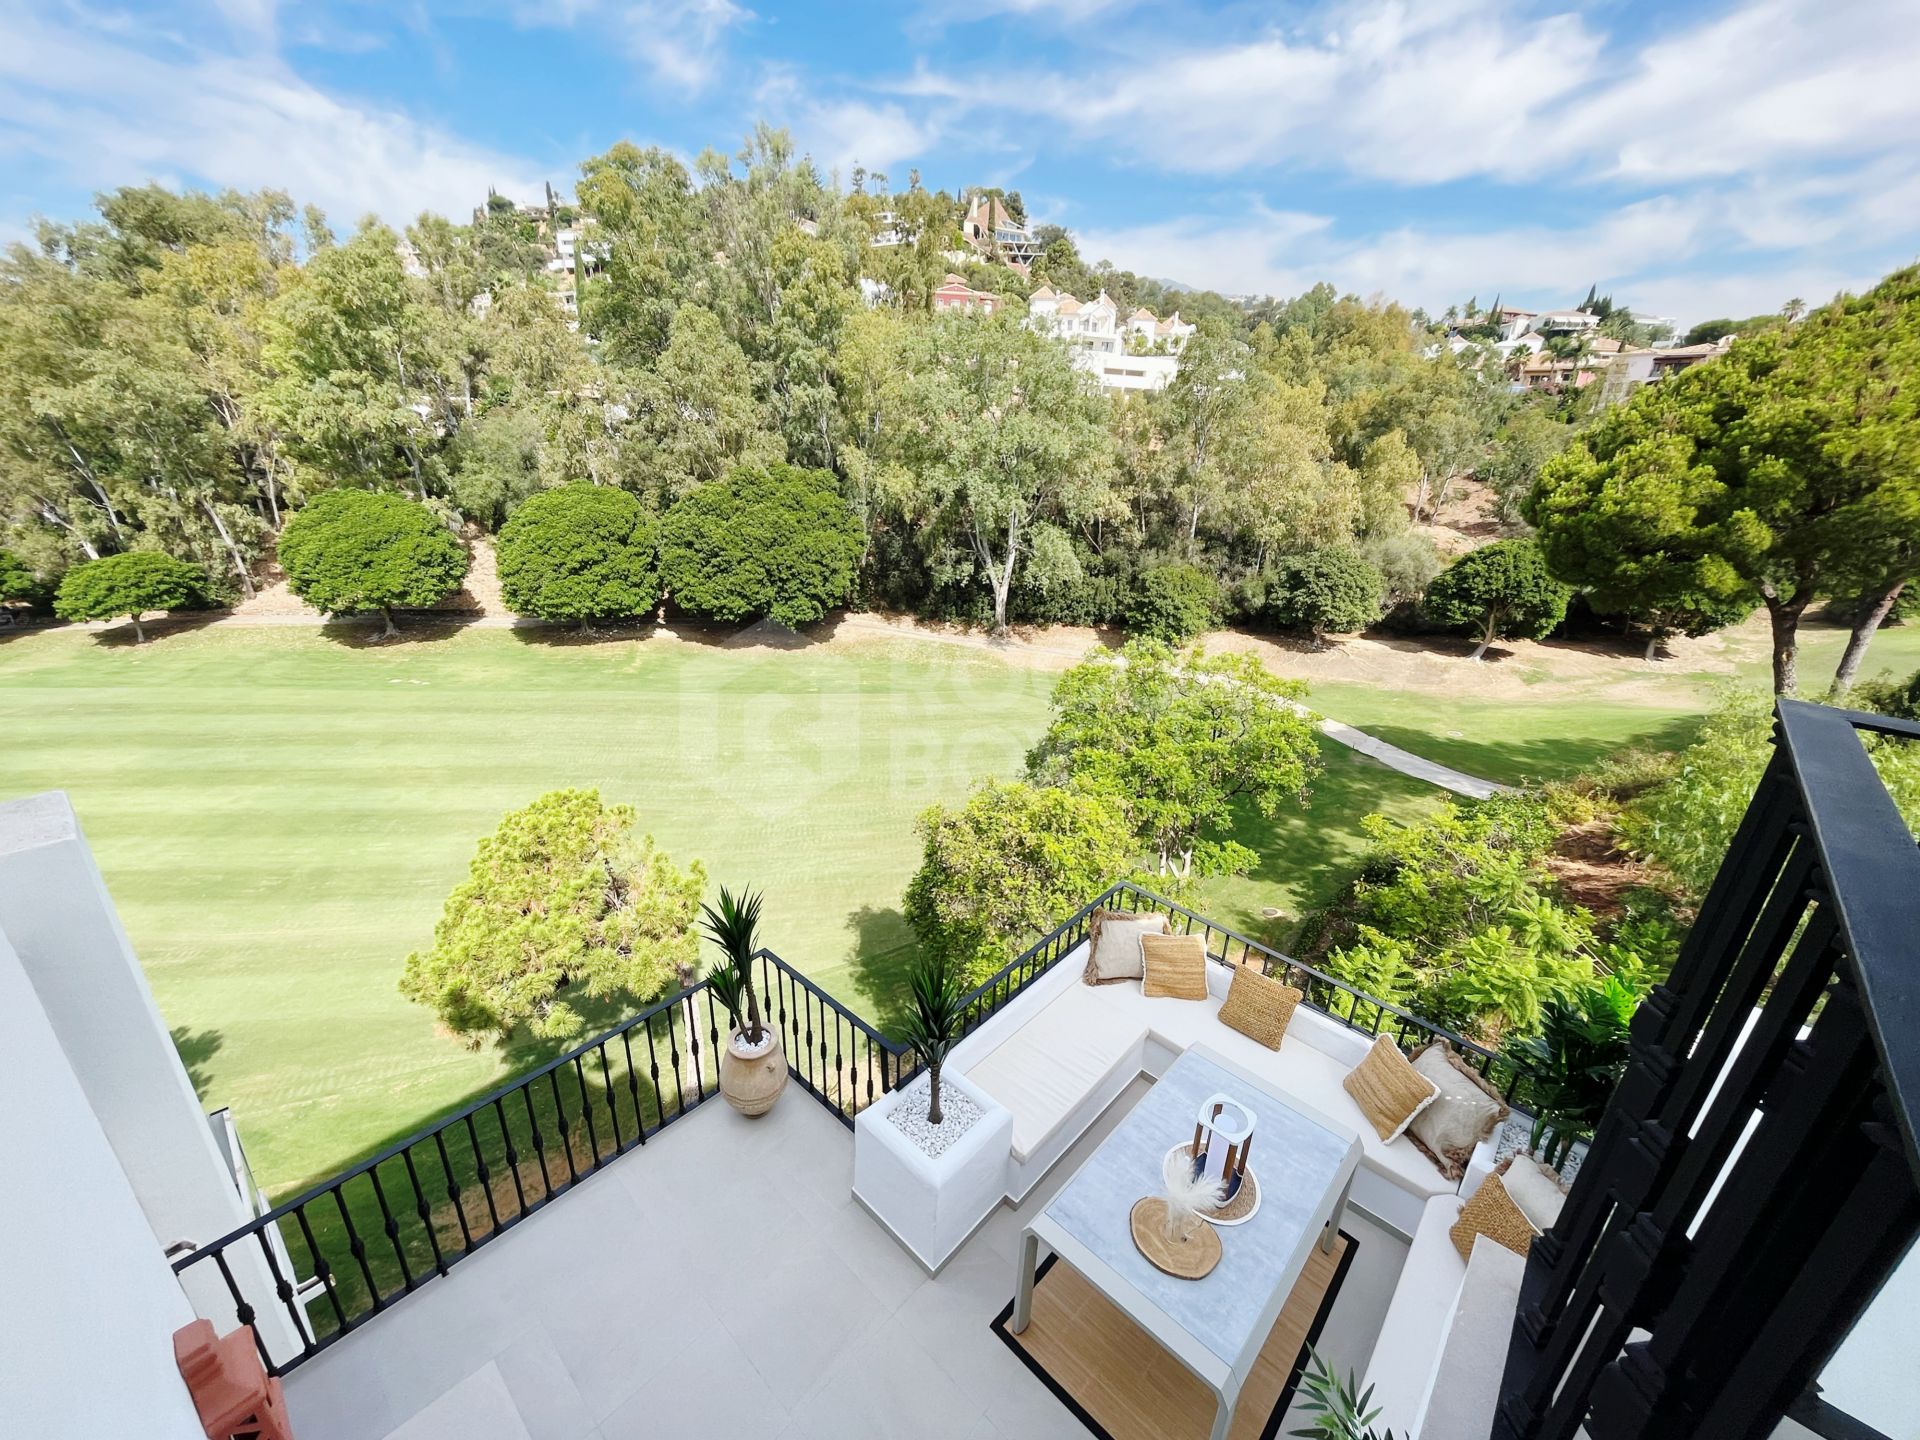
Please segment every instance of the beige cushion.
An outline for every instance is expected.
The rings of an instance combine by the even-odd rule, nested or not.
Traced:
[[[1208,962],[1204,942],[1199,936],[1147,935],[1140,938],[1144,967],[1142,993],[1149,998],[1160,997],[1196,1001],[1208,1000],[1206,969]]]
[[[1506,1190],[1500,1169],[1490,1173],[1462,1208],[1459,1218],[1450,1229],[1450,1236],[1463,1259],[1471,1259],[1475,1235],[1482,1235],[1519,1255],[1526,1255],[1537,1231]]]
[[[1381,1140],[1389,1143],[1402,1135],[1413,1120],[1438,1098],[1438,1086],[1414,1070],[1390,1037],[1381,1035],[1363,1060],[1342,1081]]]
[[[1488,1138],[1509,1113],[1506,1105],[1483,1079],[1455,1055],[1445,1040],[1437,1040],[1415,1053],[1410,1062],[1415,1071],[1436,1085],[1439,1093],[1433,1104],[1413,1120],[1407,1134],[1451,1180],[1460,1180],[1475,1147]]]
[[[1235,967],[1229,992],[1219,1013],[1220,1022],[1271,1049],[1278,1049],[1296,1007],[1302,999],[1302,991],[1273,979],[1246,965]]]
[[[1546,1233],[1558,1219],[1567,1194],[1555,1173],[1530,1156],[1520,1155],[1510,1159],[1503,1181],[1506,1192],[1538,1233]]]
[[[1167,916],[1156,913],[1139,914],[1123,911],[1095,910],[1090,918],[1088,954],[1083,980],[1088,984],[1098,985],[1143,978],[1143,957],[1140,942],[1143,935],[1167,933]]]

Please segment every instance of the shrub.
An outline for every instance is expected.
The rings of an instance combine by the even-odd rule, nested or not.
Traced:
[[[922,815],[918,826],[924,841],[923,863],[907,887],[902,907],[926,954],[970,986],[985,979],[1053,925],[1132,870],[1134,847],[1127,821],[1118,806],[1105,799],[1054,787],[990,780],[982,783],[958,809],[935,805]]]
[[[206,604],[206,576],[196,567],[163,554],[142,551],[112,555],[86,561],[69,570],[61,582],[54,604],[56,614],[68,620],[104,620],[126,615],[133,623],[138,644],[146,639],[140,616],[147,611],[169,611]]]
[[[1211,574],[1186,563],[1171,563],[1152,567],[1142,572],[1126,609],[1126,627],[1135,634],[1177,645],[1214,627],[1222,601],[1218,583]]]
[[[1694,742],[1680,755],[1672,778],[1642,793],[1622,810],[1618,825],[1622,843],[1633,853],[1666,867],[1695,897],[1704,894],[1725,855],[1734,832],[1747,809],[1770,753],[1771,708],[1765,695],[1754,693],[1729,694],[1711,713]]]
[[[500,531],[498,549],[499,572],[505,602],[515,613],[557,622],[576,621],[584,631],[590,621],[643,615],[652,609],[660,593],[655,565],[655,524],[638,499],[625,491],[586,483],[577,483],[537,493],[520,506]]]
[[[840,495],[834,477],[828,472],[778,464],[735,469],[723,480],[700,487],[675,504],[664,521],[660,545],[660,574],[674,604],[691,613],[733,623],[764,616],[793,630],[816,621],[849,597],[865,537],[858,517]]]
[[[1551,576],[1536,544],[1526,540],[1502,540],[1471,552],[1456,560],[1428,586],[1424,603],[1428,614],[1441,625],[1476,631],[1477,645],[1470,658],[1478,660],[1497,637],[1543,638],[1562,622],[1572,590]]]
[[[447,527],[422,505],[392,493],[338,488],[315,497],[285,524],[277,551],[293,592],[327,614],[378,611],[385,621],[387,636],[396,633],[391,611],[395,607],[427,607],[439,602],[462,583],[469,565],[468,553]]]
[[[11,602],[38,603],[45,598],[46,587],[32,569],[10,551],[0,549],[0,603]]]
[[[1377,569],[1354,550],[1342,547],[1329,547],[1283,558],[1277,565],[1268,597],[1269,614],[1281,625],[1309,630],[1316,648],[1322,647],[1327,632],[1346,633],[1364,630],[1379,618],[1385,594],[1385,580]]]
[[[1890,676],[1858,683],[1847,699],[1849,704],[1899,718],[1920,720],[1920,670],[1903,680]]]
[[[1380,572],[1386,587],[1388,602],[1397,604],[1417,599],[1424,594],[1428,586],[1444,567],[1432,540],[1425,532],[1407,528],[1393,533],[1372,536],[1361,542],[1359,551],[1363,558]]]

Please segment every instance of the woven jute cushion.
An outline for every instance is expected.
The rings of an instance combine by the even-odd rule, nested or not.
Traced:
[[[1414,1119],[1438,1099],[1438,1087],[1415,1070],[1389,1036],[1380,1036],[1363,1060],[1341,1082],[1354,1099],[1382,1142],[1390,1143],[1401,1136]]]
[[[1142,935],[1140,942],[1144,962],[1143,994],[1148,997],[1161,997],[1188,1000],[1204,1000],[1208,998],[1206,968],[1208,961],[1204,943],[1200,936]]]
[[[1217,1017],[1221,1022],[1270,1049],[1278,1050],[1295,1008],[1303,997],[1300,990],[1273,979],[1246,965],[1235,968],[1227,997]]]
[[[1475,1236],[1482,1235],[1524,1257],[1538,1232],[1509,1194],[1504,1183],[1504,1165],[1488,1175],[1465,1204],[1458,1219],[1450,1229],[1450,1237],[1463,1259],[1470,1259]]]
[[[1082,979],[1089,985],[1110,984],[1143,977],[1143,958],[1140,943],[1141,937],[1150,934],[1166,934],[1168,918],[1162,914],[1096,909],[1089,918],[1088,956]]]
[[[1458,1057],[1445,1040],[1435,1040],[1409,1057],[1414,1070],[1438,1086],[1439,1093],[1433,1105],[1419,1115],[1408,1128],[1408,1136],[1450,1181],[1462,1179],[1474,1148],[1489,1137],[1509,1113],[1507,1105],[1487,1081]]]

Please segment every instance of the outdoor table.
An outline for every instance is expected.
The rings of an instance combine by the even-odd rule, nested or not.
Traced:
[[[1011,1330],[1019,1334],[1030,1323],[1039,1247],[1043,1243],[1208,1386],[1218,1399],[1211,1440],[1226,1440],[1238,1395],[1317,1242],[1331,1251],[1362,1150],[1357,1134],[1202,1046],[1185,1051],[1023,1231]],[[1136,1200],[1163,1193],[1162,1163],[1172,1147],[1191,1140],[1200,1106],[1213,1095],[1225,1093],[1257,1116],[1249,1163],[1260,1188],[1260,1206],[1245,1224],[1218,1227],[1224,1254],[1212,1272],[1197,1281],[1173,1277],[1152,1266],[1132,1240],[1129,1215]]]

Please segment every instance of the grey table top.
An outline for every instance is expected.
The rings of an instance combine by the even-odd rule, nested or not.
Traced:
[[[1354,1136],[1331,1128],[1272,1090],[1190,1049],[1181,1055],[1042,1212],[1214,1356],[1231,1367],[1283,1281],[1290,1290],[1311,1227],[1317,1234],[1330,1192],[1343,1186],[1359,1144]],[[1197,1281],[1168,1276],[1149,1263],[1132,1241],[1129,1216],[1137,1199],[1163,1193],[1162,1163],[1170,1147],[1191,1140],[1200,1105],[1217,1092],[1241,1101],[1256,1117],[1250,1162],[1262,1192],[1256,1215],[1242,1225],[1218,1228],[1224,1252],[1214,1271]]]

